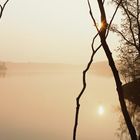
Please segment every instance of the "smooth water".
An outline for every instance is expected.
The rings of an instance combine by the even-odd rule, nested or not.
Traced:
[[[0,78],[0,139],[3,140],[72,140],[72,135],[74,120],[75,109],[76,105],[75,98],[79,93],[81,89],[82,85],[82,74],[83,66],[79,66],[59,64],[39,64],[41,65],[33,64],[9,64],[7,72],[5,76]],[[87,87],[86,91],[81,100],[81,106],[79,122],[78,131],[78,140],[117,140],[115,134],[118,127],[118,114],[114,111],[114,107],[118,105],[118,99],[117,94],[115,90],[115,85],[112,77],[105,77],[101,75],[97,75],[90,72],[87,77]],[[98,107],[102,105],[104,109],[104,113],[102,115],[98,114]]]

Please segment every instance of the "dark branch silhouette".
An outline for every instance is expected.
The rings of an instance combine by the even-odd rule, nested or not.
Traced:
[[[129,24],[130,24],[129,28],[131,32],[133,40],[133,42],[137,48],[139,50],[137,46],[136,40],[133,29],[131,28],[133,28],[132,25],[132,21],[130,15],[128,13],[127,9],[125,8],[123,4],[122,3],[122,8],[123,8],[129,20]]]
[[[4,10],[6,6],[9,1],[10,0],[6,0],[4,4],[2,6],[0,3],[0,19],[2,17],[3,13]]]
[[[111,30],[112,31],[118,33],[120,35],[121,35],[122,38],[129,44],[133,46],[134,46],[136,45],[132,42],[128,40],[130,39],[127,39],[125,35],[120,31],[116,28],[115,29],[112,25]]]
[[[125,45],[128,46],[129,44],[129,47],[133,47],[134,46],[137,50],[140,55],[140,22],[139,17],[140,13],[139,0],[131,1],[132,0],[128,0],[123,2],[122,2],[120,6],[120,8],[124,18],[122,18],[122,21],[121,26],[122,30],[120,31],[116,28],[113,29],[114,31],[115,32],[121,36],[123,40],[122,42],[125,47]],[[117,3],[121,0],[112,0],[115,4],[119,4]]]
[[[120,1],[117,6],[115,10],[115,12],[114,12],[109,24],[108,25],[107,29],[108,29],[106,34],[106,38],[108,36],[112,23],[118,10],[121,3],[121,1]],[[103,3],[104,5],[104,2]]]
[[[89,69],[92,62],[94,56],[97,51],[96,50],[94,51],[93,45],[96,38],[99,35],[101,43],[101,44],[97,49],[97,50],[102,46],[103,48],[109,63],[111,69],[113,74],[116,85],[116,88],[118,95],[121,108],[124,118],[126,124],[130,134],[132,140],[137,140],[137,137],[135,129],[131,121],[131,119],[128,112],[124,98],[123,90],[122,88],[122,84],[119,76],[118,71],[114,62],[114,60],[112,56],[112,54],[108,45],[106,41],[107,35],[108,37],[110,27],[118,9],[122,1],[122,0],[118,3],[117,7],[109,23],[110,24],[107,24],[106,15],[104,7],[104,1],[100,0],[97,0],[101,16],[101,20],[102,26],[100,29],[98,29],[95,18],[94,17],[92,13],[92,12],[89,0],[87,0],[88,2],[90,12],[89,10],[89,12],[94,24],[96,28],[98,33],[97,33],[93,39],[92,48],[93,52],[91,56],[91,58],[86,68],[83,72],[83,87],[79,95],[76,99],[76,103],[77,107],[76,108],[75,121],[73,133],[73,140],[76,140],[76,135],[77,131],[78,121],[80,105],[80,99],[84,92],[86,88],[86,74]]]
[[[77,129],[79,116],[80,104],[80,100],[86,88],[87,83],[86,82],[86,75],[93,61],[93,58],[97,51],[100,49],[101,45],[99,45],[95,50],[94,47],[94,42],[97,37],[99,34],[98,33],[94,36],[91,46],[92,50],[92,54],[88,63],[84,71],[83,72],[83,85],[82,89],[80,93],[76,99],[76,108],[75,119],[73,133],[73,140],[76,140],[77,133]]]
[[[126,124],[130,134],[132,140],[137,140],[137,137],[135,129],[131,121],[131,119],[128,112],[124,98],[124,95],[121,81],[119,76],[118,71],[115,65],[114,60],[112,56],[112,54],[108,45],[106,41],[106,37],[105,34],[107,29],[106,25],[107,25],[106,15],[103,4],[102,0],[98,0],[99,9],[100,9],[101,18],[101,22],[105,24],[103,24],[103,27],[104,25],[103,30],[100,30],[100,34],[99,34],[101,42],[107,58],[111,69],[113,74],[116,85],[116,87],[118,94],[119,99],[121,108],[125,121]]]
[[[99,29],[97,25],[96,21],[92,13],[91,5],[90,4],[89,0],[86,1],[88,1],[89,11],[91,17],[95,27],[96,27],[96,28],[99,34]]]
[[[88,63],[87,66],[83,72],[83,77],[82,75],[83,79],[83,85],[82,89],[80,93],[76,99],[76,108],[75,119],[73,133],[73,140],[76,140],[77,133],[77,129],[79,116],[80,104],[80,100],[86,88],[87,83],[86,82],[86,75],[93,61],[93,58],[96,53],[101,47],[102,46],[101,43],[95,51],[94,46],[94,44],[95,40],[100,33],[101,28],[100,30],[98,27],[96,21],[92,13],[91,5],[90,4],[89,0],[87,0],[89,8],[89,12],[92,19],[95,27],[96,27],[98,33],[94,36],[91,46],[92,50],[92,54]],[[108,35],[110,26],[114,18],[119,6],[118,5],[115,11],[109,24],[108,33],[107,31],[106,38]],[[105,0],[103,2],[104,4]]]

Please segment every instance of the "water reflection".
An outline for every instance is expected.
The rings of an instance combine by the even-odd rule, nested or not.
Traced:
[[[83,66],[64,65],[52,64],[19,64],[7,63],[7,74],[5,78],[0,80],[0,135],[0,139],[5,140],[29,140],[71,140],[75,107],[75,98],[78,94],[81,88],[81,77]],[[85,95],[82,100],[81,105],[80,120],[79,127],[78,140],[101,140],[105,139],[110,140],[118,140],[114,135],[117,127],[118,127],[116,114],[110,111],[112,109],[112,105],[117,105],[118,101],[117,94],[115,94],[115,90],[113,80],[112,78],[108,78],[95,75],[89,73],[87,76],[88,78],[88,86]],[[102,104],[105,108],[105,112],[102,117],[97,114],[97,108]],[[102,135],[99,133],[102,132]]]
[[[137,134],[139,140],[140,140],[140,106],[134,103],[134,102],[132,103],[131,101],[127,100],[126,101],[126,102],[128,110],[129,113],[133,124],[134,124]],[[119,124],[119,128],[118,128],[116,133],[120,140],[130,140],[130,138],[128,130],[126,124],[122,115],[121,110],[118,106],[117,108],[117,110],[121,115],[120,114]]]
[[[2,78],[6,76],[7,66],[6,68],[6,63],[4,62],[0,62],[0,78]]]

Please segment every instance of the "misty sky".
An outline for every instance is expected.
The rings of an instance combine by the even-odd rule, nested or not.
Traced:
[[[40,0],[10,0],[4,11],[3,17],[0,22],[0,34],[1,38],[0,45],[0,60],[8,61],[12,61],[19,62],[19,61],[26,62],[35,62],[72,63],[83,63],[87,62],[91,53],[90,45],[92,40],[92,38],[95,34],[95,30],[88,12],[89,11],[86,0]],[[99,16],[98,7],[96,1],[92,0],[93,13],[97,21],[99,21]],[[108,41],[111,45],[112,50],[114,50],[116,46],[113,45],[117,43],[116,36],[111,35]],[[106,59],[102,50],[96,57],[95,61],[100,61]],[[109,19],[113,11],[113,6],[110,5],[106,7]],[[98,43],[94,44],[97,45]]]

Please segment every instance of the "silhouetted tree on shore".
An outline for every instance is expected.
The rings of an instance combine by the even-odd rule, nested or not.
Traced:
[[[137,140],[136,130],[135,129],[133,125],[127,109],[126,104],[124,99],[124,95],[122,85],[122,83],[120,79],[118,71],[114,62],[114,60],[111,53],[110,49],[106,40],[109,33],[110,27],[114,18],[115,15],[118,9],[122,2],[122,0],[120,0],[114,13],[112,17],[112,18],[109,23],[107,23],[106,14],[104,6],[104,1],[100,0],[97,0],[101,17],[101,21],[100,21],[102,25],[101,28],[98,28],[96,21],[92,13],[92,12],[89,0],[88,1],[89,8],[90,10],[90,14],[94,24],[97,30],[97,34],[94,38],[94,41],[98,35],[99,39],[100,38],[101,45],[104,50],[105,53],[108,60],[109,65],[112,71],[116,85],[116,89],[118,94],[120,104],[122,113],[130,135],[132,140]],[[75,117],[75,122],[73,134],[73,140],[76,140],[76,135],[78,123],[78,119],[80,104],[79,102],[82,95],[86,87],[85,76],[87,71],[90,66],[91,65],[88,65],[87,69],[83,72],[83,88],[76,100],[77,104],[76,112]],[[92,45],[94,43],[93,41]],[[92,57],[91,57],[92,59],[94,58]],[[89,64],[93,62],[89,61],[91,62]],[[93,53],[94,55],[94,50]],[[92,56],[94,56],[93,54]]]
[[[136,129],[138,137],[139,137],[138,139],[140,139],[140,127],[139,119],[140,109],[138,102],[140,102],[139,98],[139,88],[135,85],[139,86],[139,82],[140,74],[140,22],[139,18],[140,14],[140,4],[139,0],[132,0],[134,1],[128,0],[123,0],[123,1],[120,6],[120,9],[122,13],[121,21],[121,26],[119,29],[117,25],[112,25],[112,30],[116,33],[121,37],[121,44],[118,48],[117,50],[119,54],[118,56],[119,62],[119,71],[122,77],[123,77],[124,85],[124,90],[127,101],[127,107],[132,121]],[[121,117],[120,122],[120,126],[117,133],[120,138],[125,136],[127,140],[128,139],[130,139],[127,137],[128,133],[127,128],[125,123]],[[116,4],[118,4],[119,0],[111,0]],[[129,90],[130,92],[127,91]]]

